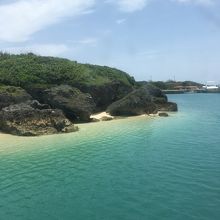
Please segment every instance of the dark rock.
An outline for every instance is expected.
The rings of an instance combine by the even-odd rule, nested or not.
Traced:
[[[159,111],[167,111],[174,112],[178,111],[178,107],[176,103],[171,102],[167,102],[162,104],[157,103],[157,107]]]
[[[153,97],[153,102],[156,103],[166,103],[168,100],[167,96],[162,92],[162,90],[155,86],[151,83],[147,82],[144,82],[139,85],[142,85],[137,88],[141,88],[144,87],[148,90],[149,94]],[[141,82],[137,82],[138,85]]]
[[[32,98],[26,91],[19,87],[9,86],[0,86],[0,111],[3,108],[13,104],[16,104],[27,101],[27,100],[31,100]]]
[[[164,112],[160,112],[158,115],[161,117],[168,117],[169,116],[168,113]]]
[[[169,102],[167,101],[167,97],[161,90],[150,84],[147,84],[137,89],[130,93],[126,96],[120,100],[115,102],[112,104],[107,108],[107,112],[114,116],[128,116],[145,114],[149,114],[156,113],[160,110],[161,111],[177,111],[177,104],[175,103]]]
[[[37,100],[41,103],[43,103],[44,102],[43,97],[44,91],[48,89],[48,88],[55,87],[51,85],[47,85],[41,84],[43,85],[39,84],[41,85],[37,84],[34,84],[30,86],[31,87],[26,88],[26,90],[33,98],[33,99]]]
[[[42,104],[37,101],[38,100],[32,100],[34,101],[29,101],[26,103],[31,104],[29,105],[33,108],[42,110],[43,109],[51,109],[51,107],[47,104]]]
[[[114,82],[110,82],[103,85],[92,85],[86,86],[85,84],[83,85],[76,85],[76,87],[80,89],[83,92],[90,93],[93,98],[96,104],[96,112],[100,111],[104,111],[109,105],[118,100],[124,97],[133,90],[133,87],[130,85],[128,85],[118,81],[112,81]]]
[[[80,84],[81,83],[76,84],[71,88],[76,88],[80,90],[83,93],[90,94],[92,97],[95,103],[95,107],[93,111],[98,112],[103,111],[112,103],[122,98],[132,91],[133,89],[132,85],[128,85],[119,81],[113,81],[103,84],[99,85],[99,84],[94,85]],[[32,97],[42,103],[45,103],[45,94],[45,90],[49,90],[43,85],[34,85],[30,88],[28,88],[28,92],[30,93]],[[47,85],[51,88],[55,86]]]
[[[36,105],[37,101],[31,102],[29,102],[12,105],[8,107],[3,108],[0,112],[0,130],[4,132],[16,135],[25,136],[35,136],[49,134],[63,133],[76,131],[78,128],[73,125],[64,115],[62,111],[57,109],[41,109],[41,104],[37,105],[37,108],[34,108],[33,104]]]
[[[147,84],[141,88],[144,88],[149,91],[147,92],[153,97],[152,101],[155,103],[166,103],[168,100],[166,95],[158,88],[150,84]]]
[[[145,86],[149,91],[150,95],[152,95],[152,100],[157,106],[158,111],[178,111],[178,109],[177,104],[172,102],[168,102],[168,99],[166,95],[158,88],[150,84],[145,85]]]
[[[61,109],[70,120],[76,120],[86,122],[90,121],[90,116],[93,112],[95,109],[95,104],[90,94],[86,93],[82,93],[79,89],[66,85],[60,85],[62,86],[53,87],[42,92],[42,98],[43,102],[49,104],[52,108],[56,108]]]
[[[141,87],[141,88],[134,91],[130,93],[126,96],[120,100],[115,102],[112,104],[107,108],[107,112],[114,116],[132,116],[137,115],[154,113],[157,111],[157,107],[155,103],[153,102],[153,98],[149,91],[147,87]]]

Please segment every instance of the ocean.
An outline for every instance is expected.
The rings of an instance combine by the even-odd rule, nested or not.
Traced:
[[[26,138],[0,134],[0,220],[115,220],[220,220],[220,94],[180,94],[178,95],[169,95],[170,100],[178,103],[179,112],[170,114],[169,118],[149,117],[135,117],[111,121],[79,125],[80,131],[76,133]]]

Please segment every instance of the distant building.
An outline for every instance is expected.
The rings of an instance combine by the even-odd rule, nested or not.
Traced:
[[[199,89],[199,87],[197,86],[175,86],[174,89],[177,90],[191,91],[194,91]]]

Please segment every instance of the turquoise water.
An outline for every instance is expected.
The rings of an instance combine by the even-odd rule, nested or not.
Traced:
[[[187,94],[185,95],[169,95],[170,100],[178,102],[180,112],[172,115],[168,118],[155,118],[139,117],[106,122],[95,123],[80,126],[80,132],[71,134],[40,137],[36,138],[21,138],[4,135],[0,135],[0,219],[5,220],[57,220],[69,219],[80,220],[156,220],[160,219],[173,220],[220,220],[220,94]]]

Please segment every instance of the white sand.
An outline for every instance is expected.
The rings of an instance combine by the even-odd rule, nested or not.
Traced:
[[[106,112],[101,112],[96,114],[91,115],[90,119],[91,118],[98,119],[99,120],[103,117],[115,118]]]
[[[113,119],[122,118],[129,118],[127,117],[115,117],[110,115],[109,113],[105,112],[99,112],[101,113],[97,113],[90,116],[90,118],[98,119],[99,120],[103,117],[109,117]],[[144,117],[142,116],[149,117],[154,117],[158,116],[158,113],[154,114],[145,114],[137,116],[132,116],[135,117]],[[131,115],[130,117],[132,117]]]

